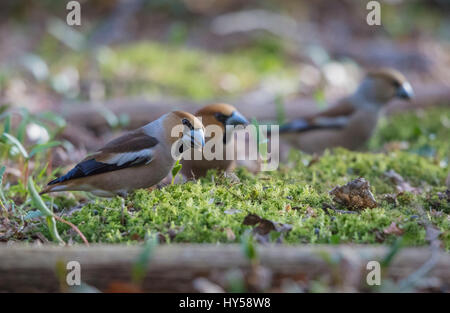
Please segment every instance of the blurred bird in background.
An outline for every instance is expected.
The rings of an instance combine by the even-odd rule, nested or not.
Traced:
[[[159,183],[171,170],[175,163],[172,148],[173,144],[179,143],[178,152],[182,153],[185,146],[200,149],[204,144],[204,128],[200,120],[189,113],[181,111],[175,111],[166,114],[154,121],[138,129],[113,140],[78,164],[66,174],[48,183],[40,194],[61,191],[88,191],[98,196],[109,197],[116,195],[124,196],[135,189],[150,187]],[[174,136],[171,131],[177,126],[184,131]]]
[[[226,127],[229,126],[247,125],[249,122],[242,114],[238,112],[234,106],[228,104],[221,103],[205,106],[194,114],[202,119],[201,120],[206,128],[211,125],[216,125],[221,129],[222,133],[223,155],[222,160],[217,159],[209,160],[205,159],[204,154],[201,160],[194,160],[193,155],[191,155],[191,160],[182,159],[182,174],[188,179],[205,176],[209,169],[217,169],[223,171],[228,171],[233,169],[235,165],[235,159],[227,160],[226,156],[226,152],[234,142],[233,138],[234,130],[230,132],[226,132]],[[206,142],[212,139],[212,137],[207,137]]]
[[[376,127],[379,117],[380,110],[391,100],[397,98],[409,100],[414,96],[413,88],[402,73],[389,67],[369,72],[360,84],[355,93],[341,100],[335,105],[321,112],[299,119],[294,120],[280,127],[280,136],[292,146],[308,153],[322,153],[325,149],[339,146],[353,150],[360,148],[369,140]]]

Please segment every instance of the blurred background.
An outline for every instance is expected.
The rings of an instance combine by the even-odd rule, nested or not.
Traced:
[[[279,0],[240,0],[81,0],[81,26],[67,26],[67,1],[51,1],[11,0],[0,3],[0,104],[3,111],[16,112],[11,121],[13,126],[28,114],[51,121],[67,141],[65,148],[54,161],[58,164],[80,159],[86,150],[93,149],[113,135],[111,131],[137,127],[174,108],[194,111],[203,104],[221,101],[232,103],[250,118],[281,123],[289,118],[324,108],[336,99],[353,91],[367,69],[385,66],[397,68],[405,74],[416,90],[417,98],[413,105],[395,102],[388,108],[388,112],[437,104],[448,105],[450,97],[450,2],[443,0],[414,1],[390,0],[381,1],[381,26],[370,26],[366,23],[367,1],[347,0],[325,1]],[[49,136],[38,123],[27,127],[28,140],[43,141]],[[70,145],[77,147],[68,155],[63,155]]]

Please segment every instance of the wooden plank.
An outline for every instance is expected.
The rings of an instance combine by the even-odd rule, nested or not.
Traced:
[[[377,246],[334,246],[322,245],[288,246],[275,245],[267,246],[258,246],[259,266],[253,265],[245,256],[240,245],[184,245],[163,245],[156,248],[148,265],[148,269],[142,284],[142,290],[150,292],[198,292],[193,281],[199,277],[204,277],[221,286],[226,286],[227,275],[232,271],[240,271],[246,282],[263,268],[268,275],[271,286],[279,286],[284,280],[303,281],[314,279],[325,278],[349,291],[359,289],[365,282],[367,262],[371,260],[381,261],[389,251],[389,247]],[[11,245],[0,247],[0,291],[17,292],[29,291],[34,292],[55,292],[65,288],[64,277],[62,286],[57,274],[58,263],[64,269],[68,261],[79,261],[81,268],[81,277],[82,281],[101,290],[106,290],[115,282],[130,282],[132,268],[142,251],[142,247],[120,245],[76,246],[64,247],[48,245],[39,246]],[[392,264],[383,276],[397,280],[407,277],[432,257],[429,248],[403,248],[396,256]],[[450,284],[450,255],[439,251],[439,258],[429,275],[438,279],[448,285]]]

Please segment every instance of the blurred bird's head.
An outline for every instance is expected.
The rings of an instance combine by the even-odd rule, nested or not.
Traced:
[[[206,106],[196,112],[196,116],[200,117],[206,128],[209,125],[217,125],[221,127],[224,132],[224,143],[226,136],[225,134],[226,126],[236,126],[241,125],[245,126],[249,124],[248,120],[233,106],[228,104],[223,103],[219,103]]]
[[[381,105],[387,104],[391,99],[398,98],[408,100],[414,96],[414,92],[411,85],[407,80],[403,74],[396,70],[389,68],[384,68],[376,70],[368,72],[368,73],[359,87],[357,93],[359,95],[369,102]]]
[[[200,149],[204,146],[205,142],[204,131],[204,127],[202,123],[198,118],[191,114],[183,111],[176,111],[168,113],[164,117],[163,122],[163,126],[165,130],[169,142],[172,144],[181,138],[182,143],[187,146],[196,149]]]
[[[219,103],[206,106],[201,109],[197,111],[196,116],[201,117],[203,122],[205,126],[212,124],[220,125],[224,127],[228,125],[248,125],[249,122],[247,120],[241,113],[239,113],[235,107],[231,105],[223,103]]]

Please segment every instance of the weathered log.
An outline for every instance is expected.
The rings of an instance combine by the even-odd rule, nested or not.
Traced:
[[[138,246],[101,245],[88,247],[82,246],[61,247],[48,245],[42,246],[34,246],[13,245],[0,247],[0,291],[17,292],[53,292],[60,291],[66,279],[56,275],[58,266],[64,269],[68,261],[79,261],[81,268],[81,280],[86,283],[103,291],[110,289],[115,282],[130,283],[133,266],[142,252],[142,248]],[[367,262],[372,260],[381,261],[388,253],[390,248],[381,246],[330,246],[322,245],[290,246],[258,246],[260,266],[270,272],[272,291],[286,279],[306,282],[312,279],[327,277],[352,290],[358,290],[365,282]],[[157,247],[149,261],[147,271],[143,281],[141,290],[151,292],[189,292],[198,291],[194,282],[196,278],[204,277],[224,287],[224,278],[230,270],[239,271],[247,275],[252,268],[252,262],[245,257],[240,246],[236,245],[164,245]],[[400,250],[383,276],[396,280],[409,276],[430,259],[431,253],[429,249],[425,248],[407,248]],[[440,251],[439,259],[427,277],[437,277],[445,285],[450,285],[450,255]]]

